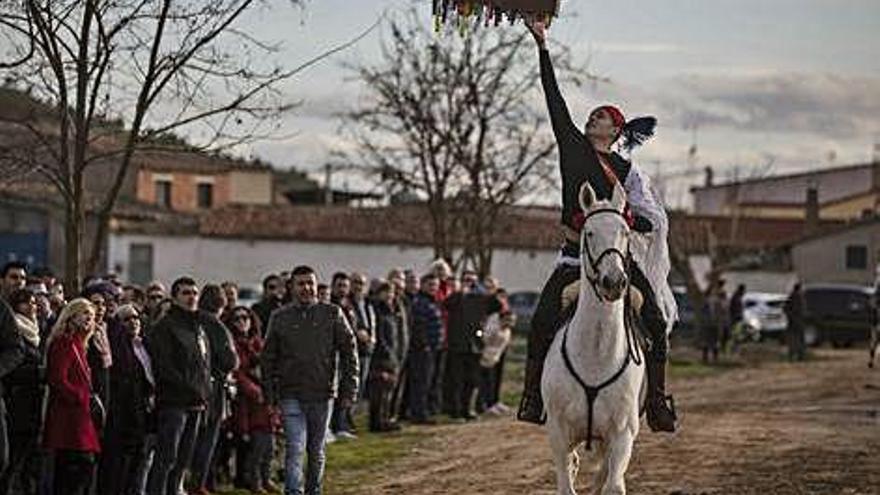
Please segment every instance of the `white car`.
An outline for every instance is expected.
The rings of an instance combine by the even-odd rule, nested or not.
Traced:
[[[783,339],[788,322],[784,310],[784,305],[787,299],[787,295],[783,294],[752,292],[747,292],[743,297],[743,322],[751,329],[760,334],[761,338],[772,338]]]

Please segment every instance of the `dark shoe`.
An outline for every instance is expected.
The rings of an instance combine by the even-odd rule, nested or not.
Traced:
[[[474,421],[478,419],[478,415],[477,415],[472,412],[467,412],[461,417],[466,421]]]
[[[666,395],[665,390],[666,374],[665,376],[666,360],[653,359],[649,358],[647,362],[648,368],[648,390],[647,419],[649,427],[656,432],[672,432],[676,431],[677,416],[674,405],[674,401],[671,395]]]

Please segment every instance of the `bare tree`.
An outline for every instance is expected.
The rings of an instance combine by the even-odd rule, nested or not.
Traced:
[[[502,212],[535,188],[541,178],[553,173],[554,142],[545,125],[545,112],[538,93],[539,77],[534,47],[524,30],[494,29],[479,30],[464,37],[434,35],[417,15],[411,12],[404,20],[389,20],[389,32],[382,46],[383,60],[376,65],[358,65],[353,68],[366,85],[367,95],[359,108],[345,115],[348,127],[357,145],[358,161],[366,172],[393,194],[404,192],[426,202],[432,221],[435,256],[469,264],[484,274],[491,269],[494,236],[501,223]],[[455,247],[463,248],[455,258]]]
[[[66,281],[73,288],[78,287],[83,273],[83,240],[86,209],[95,212],[97,228],[86,268],[92,272],[98,268],[111,215],[136,152],[166,145],[175,131],[187,127],[200,135],[199,149],[227,149],[277,132],[278,116],[295,106],[281,95],[280,85],[321,57],[292,68],[271,62],[279,47],[265,42],[240,26],[244,14],[270,5],[262,0],[23,0],[0,3],[0,37],[5,48],[0,65],[8,83],[26,90],[45,104],[38,112],[15,114],[0,124],[16,126],[29,135],[29,148],[4,154],[4,168],[27,161],[27,169],[36,171],[57,190],[65,205]],[[107,185],[92,198],[84,190],[85,179],[104,178]]]

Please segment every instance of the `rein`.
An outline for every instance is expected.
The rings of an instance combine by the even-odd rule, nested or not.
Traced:
[[[624,302],[624,331],[626,338],[626,351],[623,362],[615,374],[606,380],[595,386],[588,385],[575,369],[567,350],[568,331],[571,326],[571,319],[565,326],[561,348],[562,357],[567,370],[582,388],[585,393],[587,401],[587,431],[586,450],[591,450],[593,435],[593,414],[595,402],[600,391],[615,383],[624,373],[631,363],[637,366],[641,365],[643,361],[631,319],[630,284],[628,277],[623,294]],[[597,274],[596,278],[586,277],[600,301],[607,302],[600,294],[598,288],[598,265],[605,256],[615,254],[621,256],[628,273],[631,257],[615,248],[610,248],[600,253],[599,257],[594,259],[589,249],[588,241],[584,238],[583,245],[583,251],[587,256],[592,271]],[[621,212],[611,208],[596,209],[586,216],[585,220],[597,214],[604,213],[611,213],[623,216]]]

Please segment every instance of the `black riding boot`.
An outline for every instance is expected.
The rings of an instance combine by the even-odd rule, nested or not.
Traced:
[[[668,351],[668,344],[666,331],[667,323],[657,303],[655,294],[648,280],[638,266],[633,262],[630,272],[631,283],[643,293],[643,305],[640,312],[640,319],[650,342],[650,351],[646,359],[648,386],[647,420],[650,428],[654,431],[675,432],[677,417],[674,407],[674,402],[671,395],[666,395],[666,367]]]
[[[531,322],[531,329],[528,340],[528,349],[523,393],[516,419],[537,424],[544,424],[545,420],[544,408],[541,392],[541,382],[544,362],[548,350],[559,327],[561,309],[561,298],[564,288],[579,279],[580,272],[578,267],[566,266],[558,266],[544,287]]]

